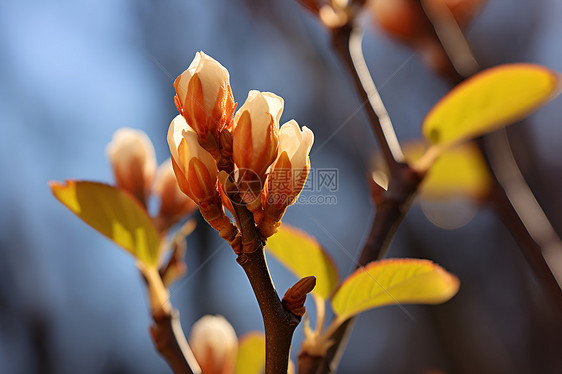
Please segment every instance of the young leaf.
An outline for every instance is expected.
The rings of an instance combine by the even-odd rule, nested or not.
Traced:
[[[430,168],[420,187],[420,197],[425,200],[439,200],[441,201],[460,196],[466,196],[478,199],[486,196],[489,191],[491,182],[490,175],[486,166],[484,158],[475,144],[469,142],[450,148],[444,150]],[[408,162],[415,165],[416,161],[422,157],[427,147],[421,142],[413,142],[404,146],[404,152]]]
[[[346,279],[334,294],[332,301],[332,307],[339,320],[344,320],[363,311],[382,306],[400,303],[438,304],[447,301],[457,293],[459,286],[459,280],[453,275],[447,272],[439,266],[428,260],[412,259],[389,259],[372,262],[365,267],[357,270]]]
[[[259,374],[263,373],[265,366],[265,336],[259,332],[249,332],[240,339],[234,374]]]
[[[271,254],[294,274],[299,278],[303,278],[312,275],[316,277],[317,283],[312,293],[326,300],[330,295],[339,282],[339,278],[337,270],[331,257],[327,254],[316,240],[304,232],[289,225],[284,224],[280,227],[278,232],[268,239],[266,248]]]
[[[461,83],[439,101],[430,111],[423,122],[422,129],[423,134],[431,143],[444,145],[454,143],[479,136],[510,124],[523,118],[550,100],[558,93],[560,86],[560,74],[539,65],[529,64],[507,64],[486,70]]]
[[[50,185],[53,195],[64,205],[86,223],[132,254],[147,265],[153,267],[158,266],[160,238],[148,215],[135,198],[115,187],[106,184],[94,182],[68,180],[63,184],[51,181]]]

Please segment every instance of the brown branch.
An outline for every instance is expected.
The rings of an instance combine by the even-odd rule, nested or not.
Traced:
[[[150,332],[156,349],[164,357],[175,374],[200,374],[201,370],[187,342],[179,321],[179,312],[173,308],[169,313],[160,308],[153,316],[154,323],[150,328]]]
[[[242,267],[247,276],[256,297],[263,319],[266,338],[266,363],[265,374],[287,373],[291,342],[294,331],[300,321],[300,317],[288,311],[283,305],[276,291],[267,266],[263,244],[255,226],[253,216],[244,205],[233,203],[241,227],[242,243],[242,249],[238,256],[237,261]]]
[[[375,200],[376,206],[376,212],[369,236],[361,253],[358,266],[364,266],[370,262],[384,257],[393,236],[404,217],[423,177],[417,173],[403,161],[403,155],[396,138],[391,123],[389,129],[384,130],[379,115],[387,116],[386,110],[377,108],[372,101],[372,95],[376,95],[382,107],[382,102],[373,84],[370,93],[361,78],[359,73],[350,48],[351,37],[354,31],[350,23],[340,28],[332,30],[332,44],[334,49],[343,61],[346,67],[353,77],[357,91],[361,99],[370,103],[366,108],[370,122],[389,167],[391,176],[388,190],[378,194]],[[341,325],[332,335],[333,344],[328,350],[324,357],[301,354],[299,358],[299,366],[303,373],[330,373],[335,371],[348,337],[354,324],[354,318],[350,318]]]
[[[379,118],[373,106],[367,106],[367,112],[374,132],[380,145],[391,172],[391,177],[389,189],[376,199],[376,215],[367,241],[360,256],[359,265],[363,266],[372,261],[377,260],[383,257],[397,228],[405,215],[423,177],[417,174],[407,165],[396,159],[385,135]],[[495,179],[494,192],[494,200],[498,213],[522,249],[523,253],[532,267],[545,288],[553,298],[558,307],[562,307],[562,293],[542,255],[539,247],[530,234],[510,202],[500,184]],[[354,320],[350,319],[342,324],[330,338],[335,342],[324,357],[312,356],[305,353],[299,356],[299,367],[306,373],[334,373]],[[352,30],[351,22],[340,28],[332,30],[333,42],[334,49],[342,59],[353,77],[358,93],[363,100],[368,101],[369,95],[361,81],[349,50],[350,37]],[[445,70],[454,74],[444,74],[447,78],[457,83],[462,79],[461,74],[457,72],[448,53],[449,67]],[[468,59],[463,74],[471,68],[471,63],[475,63],[475,59]],[[467,61],[466,53],[469,49],[463,48],[463,61]],[[443,48],[450,54],[451,48]],[[438,29],[435,36],[440,36]]]
[[[362,101],[371,103],[366,108],[367,114],[372,127],[386,161],[390,169],[394,169],[396,164],[403,161],[403,155],[387,115],[373,83],[372,92],[368,92],[354,63],[352,54],[350,50],[350,41],[354,28],[349,23],[339,28],[332,29],[332,46],[344,63],[348,71],[352,74],[356,89]],[[388,124],[384,127],[381,123],[381,118],[388,120]],[[374,105],[373,99],[377,99],[379,106]]]

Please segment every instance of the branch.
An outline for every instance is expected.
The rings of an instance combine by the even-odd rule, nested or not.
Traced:
[[[332,43],[333,47],[345,64],[346,67],[353,77],[358,94],[363,101],[371,103],[367,108],[367,113],[373,130],[387,162],[391,170],[395,168],[396,164],[404,161],[404,156],[399,143],[389,116],[385,108],[379,93],[372,79],[364,59],[361,44],[363,35],[362,30],[352,27],[349,23],[339,28],[332,29]]]
[[[385,108],[374,84],[371,79],[361,51],[361,32],[346,25],[340,29],[333,30],[333,47],[344,61],[346,66],[354,78],[358,94],[362,99],[367,100],[372,104],[367,109],[372,127],[382,148],[389,166],[391,175],[388,190],[380,193],[375,199],[376,210],[375,217],[368,239],[364,246],[359,259],[358,267],[366,265],[370,262],[383,258],[396,231],[403,219],[423,178],[407,164],[403,162],[404,157]],[[299,365],[302,369],[309,368],[316,371],[305,371],[305,373],[330,373],[335,371],[346,344],[349,335],[354,324],[355,318],[350,318],[341,325],[330,337],[333,343],[324,357],[301,355]]]
[[[517,243],[523,255],[544,289],[558,309],[562,313],[562,291],[558,282],[544,256],[552,249],[557,250],[562,248],[562,243],[526,182],[514,158],[507,134],[506,129],[501,129],[495,133],[484,136],[478,143],[493,179],[492,193],[489,199],[496,212]],[[436,34],[446,53],[450,67],[466,77],[476,74],[480,69],[478,63],[471,50],[462,30],[447,6],[441,2],[432,2],[422,1],[425,13],[428,19],[434,27]],[[463,78],[453,79],[449,78],[452,84],[459,84]]]
[[[286,373],[288,369],[289,355],[293,333],[300,321],[300,317],[287,310],[283,305],[276,291],[267,266],[263,244],[255,226],[253,216],[244,205],[233,203],[239,221],[242,238],[242,250],[238,255],[237,262],[241,265],[249,280],[259,305],[265,327],[266,343],[266,363],[265,374],[273,374]]]
[[[174,309],[166,313],[162,308],[153,315],[154,324],[150,328],[150,332],[155,346],[159,353],[164,357],[175,374],[200,374],[201,370],[187,342],[179,321],[179,312]]]
[[[162,281],[162,279],[157,269],[149,267],[138,261],[137,266],[147,286],[154,324],[150,328],[150,332],[154,345],[157,350],[165,359],[175,374],[200,374],[201,370],[189,346],[182,329],[179,319],[179,312],[172,308],[169,298],[169,294]]]

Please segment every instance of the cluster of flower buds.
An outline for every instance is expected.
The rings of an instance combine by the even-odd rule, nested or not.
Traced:
[[[280,118],[283,110],[284,102],[282,98],[270,92],[250,91],[246,101],[234,115],[235,105],[230,87],[228,71],[219,63],[200,51],[189,67],[175,82],[176,95],[175,101],[180,113],[171,123],[168,134],[168,141],[172,157],[172,163],[180,189],[198,204],[203,215],[214,228],[235,247],[238,243],[237,230],[223,211],[225,206],[235,214],[230,197],[237,204],[242,204],[253,213],[258,228],[264,239],[275,233],[287,206],[295,202],[304,185],[310,169],[309,152],[313,142],[313,133],[305,127],[301,130],[293,119],[280,128]],[[218,179],[219,173],[226,177]]]
[[[114,133],[112,141],[108,144],[106,152],[113,169],[117,187],[131,194],[146,208],[148,200],[151,195],[160,198],[160,207],[158,215],[153,218],[158,228],[163,232],[191,212],[196,208],[195,203],[179,190],[169,159],[157,168],[157,164],[153,145],[146,134],[140,130],[128,128],[121,128]]]

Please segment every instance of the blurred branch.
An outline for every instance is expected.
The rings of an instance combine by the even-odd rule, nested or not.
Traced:
[[[191,350],[181,327],[178,311],[172,308],[169,298],[169,294],[163,283],[161,276],[157,269],[149,267],[138,261],[137,266],[147,286],[154,324],[150,328],[150,332],[154,345],[157,350],[165,359],[175,374],[200,374],[201,370]]]
[[[546,254],[553,254],[562,249],[562,243],[526,182],[514,158],[505,127],[495,133],[484,136],[478,143],[487,163],[490,172],[493,176],[493,189],[490,200],[496,211],[516,241],[527,261],[554,304],[562,313],[562,291],[552,269],[544,258]],[[468,77],[477,73],[480,68],[457,21],[445,3],[439,1],[428,2],[422,1],[426,16],[433,25],[436,33],[448,57],[448,63],[464,77]],[[449,78],[453,84],[459,84],[463,79],[454,80]]]
[[[363,34],[359,28],[353,27],[348,23],[339,28],[332,29],[332,45],[337,54],[338,54],[353,77],[358,94],[363,101],[371,103],[366,108],[371,125],[385,158],[391,170],[395,169],[397,164],[404,161],[404,157],[399,143],[389,116],[385,108],[379,93],[372,79],[364,59],[361,46]]]
[[[407,164],[403,162],[404,157],[385,108],[373,82],[365,63],[361,49],[362,31],[354,30],[350,25],[346,25],[341,28],[333,30],[333,46],[354,78],[359,96],[371,104],[367,109],[372,127],[383,150],[391,173],[390,183],[386,191],[378,186],[374,198],[376,209],[375,218],[367,241],[364,246],[360,256],[358,267],[364,266],[373,261],[383,258],[396,231],[403,219],[423,178]],[[302,367],[313,368],[318,368],[316,373],[328,373],[335,372],[355,320],[351,318],[343,323],[330,337],[333,342],[324,357],[302,355]]]
[[[180,324],[178,311],[174,309],[167,311],[161,308],[153,314],[154,323],[150,328],[150,332],[156,349],[164,357],[175,374],[200,374],[201,370],[188,344]]]

